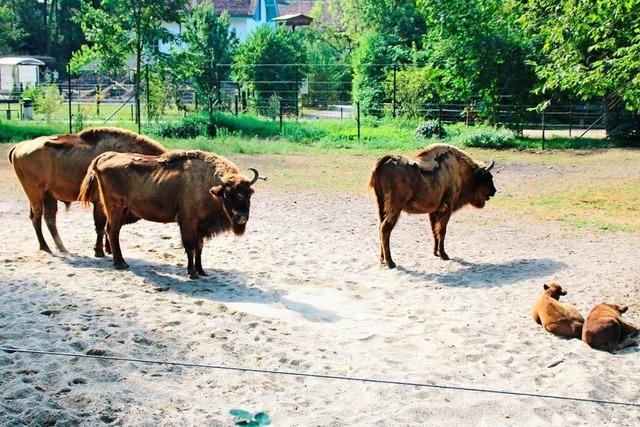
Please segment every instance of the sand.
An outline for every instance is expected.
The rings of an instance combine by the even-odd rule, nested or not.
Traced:
[[[403,216],[390,241],[397,270],[379,268],[376,218],[373,199],[367,194],[333,195],[259,191],[255,194],[246,237],[219,237],[205,244],[203,264],[210,278],[188,281],[177,226],[142,222],[126,227],[122,234],[123,255],[131,267],[128,271],[114,271],[108,258],[94,259],[91,214],[79,206],[59,215],[59,229],[70,255],[38,253],[26,202],[12,199],[0,203],[1,226],[0,346],[131,357],[517,391],[640,403],[637,346],[614,355],[589,349],[583,342],[552,337],[531,321],[531,309],[545,282],[558,281],[569,293],[563,300],[574,304],[585,316],[593,304],[605,301],[630,304],[626,318],[639,324],[638,235],[520,222],[492,209],[466,209],[453,217],[447,237],[448,263],[431,256],[432,241],[425,216]],[[115,425],[233,425],[229,410],[267,411],[276,426],[342,425],[637,425],[640,421],[639,408],[415,387],[280,376],[87,359],[0,353],[0,424],[64,425],[109,423]]]

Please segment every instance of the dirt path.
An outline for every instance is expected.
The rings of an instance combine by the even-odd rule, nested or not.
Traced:
[[[450,262],[441,262],[430,254],[431,243],[425,216],[403,217],[392,237],[392,252],[399,267],[392,272],[378,267],[377,229],[373,201],[366,193],[334,194],[280,190],[276,188],[256,192],[247,234],[243,239],[225,237],[212,240],[205,247],[203,264],[212,276],[201,281],[187,281],[177,227],[143,222],[124,228],[122,246],[130,271],[113,271],[108,260],[92,258],[93,229],[89,213],[77,206],[59,218],[60,231],[70,256],[38,254],[26,204],[10,197],[0,202],[1,228],[0,345],[214,364],[508,390],[639,403],[638,346],[616,355],[590,350],[581,341],[553,338],[530,320],[530,310],[544,283],[557,281],[570,292],[566,298],[585,315],[593,304],[603,301],[630,303],[629,320],[640,324],[638,261],[639,238],[635,235],[566,227],[558,224],[522,222],[489,205],[483,210],[465,210],[453,217],[447,239]],[[462,392],[125,363],[0,353],[0,424],[57,422],[61,425],[102,422],[129,425],[231,425],[228,409],[267,410],[276,425],[413,425],[418,423],[543,425],[604,424],[634,425],[640,421],[637,409],[570,402]]]

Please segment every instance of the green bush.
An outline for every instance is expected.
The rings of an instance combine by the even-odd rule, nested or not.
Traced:
[[[424,138],[445,137],[446,132],[442,125],[436,120],[431,120],[421,123],[416,129],[416,137]]]
[[[478,129],[461,135],[461,144],[468,147],[489,148],[497,149],[510,148],[514,148],[518,146],[518,142],[513,132],[507,129]]]
[[[209,121],[207,115],[194,115],[187,115],[178,122],[174,122],[162,123],[151,127],[150,132],[165,138],[194,138],[198,136],[202,136],[207,134],[208,125]]]

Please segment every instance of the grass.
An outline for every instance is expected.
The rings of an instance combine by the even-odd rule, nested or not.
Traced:
[[[564,223],[574,227],[640,233],[640,149],[608,149],[617,146],[609,140],[553,138],[546,141],[547,150],[540,150],[540,140],[513,138],[515,149],[501,150],[473,147],[466,148],[475,158],[487,161],[495,158],[499,172],[494,175],[499,194],[488,206],[525,221],[551,221]],[[364,120],[362,128],[362,140],[358,142],[355,122],[351,120],[291,120],[285,122],[281,137],[279,123],[248,116],[236,117],[226,115],[219,118],[221,126],[217,139],[202,136],[191,139],[157,138],[168,147],[176,149],[200,149],[233,156],[241,167],[256,167],[270,178],[263,190],[314,192],[341,194],[367,192],[366,184],[371,165],[380,154],[390,152],[413,152],[439,139],[419,139],[414,136],[415,122],[400,120]],[[47,124],[31,122],[0,122],[0,141],[18,141],[42,135],[67,132],[67,125],[62,123]],[[483,127],[467,128],[463,124],[446,127],[448,138],[442,141],[461,146],[469,132],[486,132],[492,129]],[[132,129],[134,125],[130,121],[118,125]],[[145,131],[154,131],[152,126]]]

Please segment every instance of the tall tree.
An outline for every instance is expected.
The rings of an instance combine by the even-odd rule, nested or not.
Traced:
[[[134,54],[136,62],[135,76],[136,106],[136,121],[140,124],[140,106],[139,97],[142,59],[145,52],[152,56],[159,40],[167,41],[172,38],[171,34],[162,26],[162,22],[174,22],[179,21],[179,16],[184,4],[184,0],[101,0],[100,7],[95,7],[87,1],[83,1],[80,14],[75,17],[80,23],[88,43],[79,53],[75,55],[76,64],[81,61],[96,58],[100,59],[103,68],[110,71],[121,70],[129,54]]]
[[[255,30],[244,42],[240,44],[234,56],[232,75],[236,81],[242,84],[250,91],[255,92],[256,109],[262,114],[267,113],[274,105],[268,101],[278,98],[287,112],[297,112],[298,93],[302,79],[306,72],[306,55],[300,34],[281,27],[277,29],[264,25]]]
[[[190,11],[184,23],[180,42],[173,51],[171,62],[182,79],[191,79],[195,84],[199,92],[207,101],[207,107],[210,115],[209,134],[215,137],[216,131],[214,116],[214,101],[220,90],[220,83],[229,72],[229,66],[222,66],[218,64],[229,64],[238,42],[235,31],[230,29],[230,18],[226,12],[218,15],[211,4],[207,2],[199,5]]]

